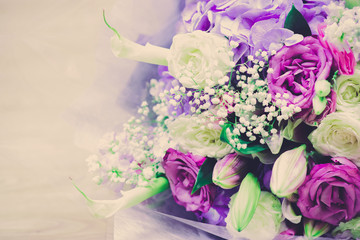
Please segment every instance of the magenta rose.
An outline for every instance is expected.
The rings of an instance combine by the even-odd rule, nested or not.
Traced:
[[[334,59],[335,64],[341,75],[350,75],[354,74],[354,71],[356,63],[355,57],[350,47],[351,46],[346,46],[345,44],[342,46],[343,50],[339,50],[336,45],[328,41],[324,40],[325,34],[326,24],[318,24],[318,28],[319,38],[323,46],[331,51],[331,53]]]
[[[170,148],[166,153],[163,160],[163,166],[166,175],[169,181],[170,187],[174,198],[177,204],[185,207],[187,211],[195,211],[208,212],[210,208],[215,197],[216,187],[213,185],[206,185],[202,187],[192,195],[191,194],[194,185],[196,180],[199,169],[202,164],[206,158],[201,156],[194,155],[190,153],[186,154]]]
[[[331,70],[332,62],[332,57],[330,51],[324,48],[318,39],[309,36],[304,38],[302,42],[291,46],[285,46],[278,51],[269,61],[269,67],[273,69],[273,72],[268,74],[267,79],[268,79],[269,91],[276,102],[276,95],[279,95],[281,100],[285,100],[288,106],[292,104],[296,107],[303,109],[309,108],[312,104],[312,100],[315,94],[314,87],[317,80],[327,79]],[[283,97],[286,92],[289,98]]]
[[[338,225],[340,222],[349,221],[360,213],[360,172],[357,167],[349,165],[338,165],[330,163],[315,165],[314,167],[306,178],[302,186],[298,189],[299,199],[297,204],[303,216],[308,218],[322,221],[334,225]]]

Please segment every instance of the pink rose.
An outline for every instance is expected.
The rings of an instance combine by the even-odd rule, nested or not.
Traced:
[[[206,158],[201,156],[194,155],[190,153],[186,154],[170,148],[166,153],[163,160],[163,166],[166,175],[169,181],[171,191],[175,201],[178,204],[185,207],[187,211],[193,211],[208,212],[210,208],[215,197],[216,188],[215,185],[206,185],[202,187],[192,195],[191,194],[194,185],[201,165],[202,165]]]
[[[318,27],[319,38],[321,43],[325,48],[329,49],[334,59],[334,61],[338,70],[341,75],[352,75],[354,72],[355,67],[356,63],[354,55],[350,47],[349,46],[345,49],[344,47],[342,51],[341,51],[332,43],[325,40],[324,39],[325,33],[324,33],[326,26],[325,24],[319,24]]]
[[[355,167],[347,165],[338,165],[330,163],[315,165],[314,167],[306,178],[302,186],[298,189],[299,199],[297,204],[303,216],[311,219],[318,220],[329,223],[333,225],[337,225],[341,222],[350,220],[360,213],[360,171]],[[334,159],[335,161],[339,159]]]
[[[332,64],[332,57],[330,51],[324,48],[318,39],[309,36],[304,38],[303,41],[291,46],[285,46],[278,51],[269,61],[269,67],[273,69],[273,72],[268,74],[267,79],[268,79],[269,91],[272,96],[274,101],[276,101],[276,95],[279,95],[287,103],[287,107],[291,104],[302,109],[308,109],[312,104],[312,100],[315,94],[314,88],[316,80],[323,80],[328,78]],[[284,94],[288,94],[288,98],[283,98]]]

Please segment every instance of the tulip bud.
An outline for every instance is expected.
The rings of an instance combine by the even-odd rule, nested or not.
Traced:
[[[309,239],[313,239],[321,236],[328,232],[330,229],[330,225],[327,223],[310,219],[305,219],[304,224],[304,235]]]
[[[255,212],[246,228],[239,232],[233,228],[228,221],[226,226],[233,237],[232,239],[248,239],[271,240],[276,238],[282,228],[282,223],[283,219],[281,209],[281,204],[278,198],[269,192],[262,191],[259,198],[256,208]]]
[[[317,95],[315,95],[312,101],[313,105],[313,109],[316,115],[320,115],[324,110],[325,109],[328,102],[326,98],[327,97],[321,97]]]
[[[251,173],[248,173],[241,183],[239,190],[232,198],[230,204],[230,208],[229,213],[225,221],[227,222],[227,227],[236,231],[239,232],[246,228],[253,216],[257,207],[261,192],[260,185],[257,178]]]
[[[229,154],[220,160],[216,162],[213,172],[213,178],[212,176],[213,183],[219,186],[224,189],[230,189],[240,185],[241,181],[244,177],[248,170],[247,165],[247,160],[243,157],[236,153],[232,153],[234,154]]]
[[[281,154],[279,158],[275,162],[272,171],[272,175],[270,181],[270,187],[272,192],[279,197],[286,197],[294,193],[303,182],[305,180],[307,168],[307,160],[305,154],[306,145],[301,145],[300,147],[287,151]]]
[[[330,94],[331,85],[329,81],[325,80],[317,80],[315,84],[315,92],[317,96],[321,97],[325,97]]]

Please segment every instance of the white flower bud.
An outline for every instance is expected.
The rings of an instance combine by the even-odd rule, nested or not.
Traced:
[[[307,167],[307,160],[305,154],[306,145],[301,145],[300,147],[287,151],[281,154],[279,158],[275,161],[272,172],[270,183],[270,187],[272,192],[279,197],[286,197],[294,193],[303,182],[305,180]]]
[[[317,96],[321,97],[325,97],[330,94],[331,85],[329,81],[325,80],[319,80],[315,82],[315,92]]]

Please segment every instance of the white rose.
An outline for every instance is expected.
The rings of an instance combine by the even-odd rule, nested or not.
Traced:
[[[350,112],[358,114],[360,111],[360,71],[359,69],[355,69],[355,73],[354,74],[349,76],[347,75],[342,75],[336,79],[335,86],[335,91],[337,95],[337,106],[336,106],[338,110],[346,112]]]
[[[231,70],[234,65],[232,61],[232,53],[228,41],[225,37],[215,34],[199,31],[193,31],[195,32],[184,34],[178,34],[173,38],[173,42],[170,48],[170,53],[168,56],[168,65],[170,74],[179,80],[184,87],[189,88],[200,89],[206,86],[211,87],[219,83],[220,80]]]
[[[313,145],[315,149],[321,153],[321,154],[335,157],[340,156],[345,157],[354,162],[358,166],[360,166],[360,121],[359,117],[360,116],[345,112],[336,112],[328,115],[324,118],[318,128],[310,134],[309,138]]]
[[[170,134],[172,138],[182,149],[182,150],[190,152],[197,155],[219,158],[223,157],[233,151],[232,150],[231,146],[224,142],[220,140],[221,129],[218,125],[214,124],[209,124],[204,116],[206,113],[202,114],[193,116],[181,116],[173,121],[167,124]]]

